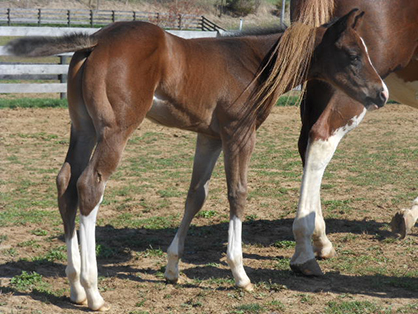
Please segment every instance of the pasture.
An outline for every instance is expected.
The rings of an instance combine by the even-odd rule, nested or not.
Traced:
[[[319,262],[325,273],[323,278],[304,278],[292,273],[288,265],[294,249],[291,227],[297,206],[302,169],[297,150],[297,139],[300,126],[299,111],[297,107],[276,107],[258,133],[256,149],[251,162],[249,174],[249,196],[243,228],[244,265],[255,287],[252,293],[236,289],[225,257],[229,215],[222,159],[216,167],[211,183],[208,201],[193,222],[186,242],[185,255],[181,263],[181,282],[175,286],[164,283],[165,252],[179,224],[190,179],[194,150],[195,134],[162,127],[146,121],[133,135],[128,144],[121,164],[109,181],[99,214],[96,232],[100,290],[105,300],[111,304],[111,313],[416,313],[418,309],[418,227],[402,242],[391,236],[388,224],[394,213],[418,196],[417,179],[418,141],[416,136],[418,112],[401,105],[388,105],[379,111],[367,114],[362,124],[344,139],[326,172],[322,189],[323,209],[329,235],[337,250],[337,257]],[[0,109],[0,313],[82,313],[87,309],[69,303],[69,288],[65,274],[66,255],[60,216],[56,204],[55,177],[61,166],[68,146],[70,122],[66,108],[23,109]]]

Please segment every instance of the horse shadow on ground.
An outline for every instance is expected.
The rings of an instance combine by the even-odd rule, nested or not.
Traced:
[[[263,260],[272,259],[272,264],[282,261],[288,264],[288,259],[280,255],[280,248],[274,247],[277,241],[293,241],[293,236],[291,230],[293,219],[285,219],[276,221],[256,220],[245,222],[243,228],[243,243],[262,247],[271,247],[276,250],[278,255],[274,257],[243,253],[246,260],[246,270],[253,283],[260,284],[267,282],[286,286],[290,290],[305,292],[327,292],[361,294],[386,298],[415,298],[418,288],[418,278],[375,275],[346,276],[337,272],[329,272],[320,278],[309,278],[296,275],[290,269],[261,269],[251,268],[251,260]],[[116,277],[141,282],[162,282],[163,280],[155,269],[141,268],[140,261],[132,260],[132,252],[140,256],[152,248],[159,248],[165,252],[174,236],[177,228],[154,229],[140,228],[135,229],[127,228],[117,229],[109,225],[97,227],[96,232],[97,244],[102,247],[98,255],[98,262],[99,274],[106,277]],[[221,260],[225,253],[228,229],[228,223],[220,223],[215,225],[205,226],[191,226],[186,240],[185,251],[183,261],[195,266],[182,271],[189,279],[232,278],[231,272],[227,267],[221,268],[212,265],[217,264],[225,264]],[[0,265],[0,277],[11,278],[21,274],[22,270],[28,271],[35,271],[45,277],[65,277],[65,266],[61,263],[44,260],[29,261],[24,259]],[[328,233],[335,233],[372,234],[378,241],[392,236],[385,224],[374,221],[327,219]],[[66,298],[58,297],[43,291],[20,292],[13,288],[0,286],[1,293],[27,294],[35,299],[46,300],[54,304],[63,304]],[[155,280],[142,279],[141,273],[154,275]],[[202,287],[197,284],[188,283],[181,286],[193,288]],[[68,305],[70,309],[77,306]],[[230,289],[235,289],[231,284]]]

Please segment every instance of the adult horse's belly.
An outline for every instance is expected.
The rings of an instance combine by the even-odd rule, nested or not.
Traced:
[[[395,100],[403,104],[418,108],[418,60],[414,60],[409,63],[407,67],[399,71],[391,73],[388,77],[384,80],[387,85],[389,89],[390,98]]]

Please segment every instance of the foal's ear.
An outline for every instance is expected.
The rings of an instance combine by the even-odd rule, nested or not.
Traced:
[[[363,21],[363,18],[365,13],[366,12],[362,11],[361,12],[356,15],[355,14],[353,25],[352,23],[352,28],[355,30],[359,29],[359,28],[361,25]]]
[[[335,22],[328,26],[328,28],[327,32],[330,33],[334,34],[336,38],[340,37],[343,32],[350,28],[356,29],[361,23],[364,12],[359,13],[359,9],[355,8],[356,9],[353,9],[348,13],[335,21]]]

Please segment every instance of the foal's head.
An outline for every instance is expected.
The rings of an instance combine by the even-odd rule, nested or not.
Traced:
[[[368,109],[376,109],[383,106],[388,99],[389,94],[387,88],[371,63],[365,44],[361,37],[357,34],[356,30],[360,25],[362,21],[364,13],[354,9],[351,12],[329,25],[319,29],[319,33],[324,32],[321,43],[316,47],[309,76],[324,80],[342,90],[352,98],[362,103]]]

